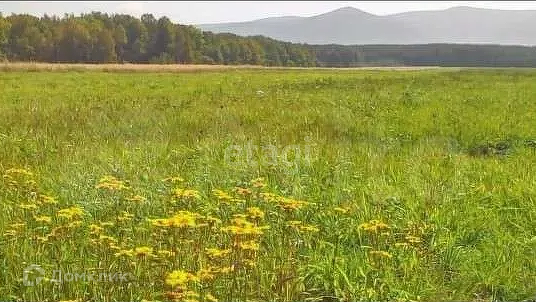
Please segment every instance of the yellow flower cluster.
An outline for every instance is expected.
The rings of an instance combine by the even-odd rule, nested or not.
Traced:
[[[184,286],[191,282],[198,282],[199,278],[193,274],[182,270],[175,270],[167,275],[165,281],[166,284],[172,286],[170,287]]]
[[[112,201],[106,212],[98,213],[93,217],[82,206],[71,206],[42,208],[43,205],[54,205],[58,203],[54,197],[41,194],[36,190],[29,200],[25,198],[13,206],[27,220],[28,227],[24,229],[24,223],[2,231],[6,237],[26,235],[36,242],[46,246],[58,243],[67,244],[79,244],[91,257],[98,256],[109,264],[124,265],[124,270],[132,270],[140,278],[165,278],[165,292],[172,301],[218,301],[208,290],[215,289],[220,290],[229,279],[256,275],[254,268],[265,268],[263,257],[269,256],[272,237],[288,224],[288,236],[282,239],[281,246],[293,245],[296,240],[306,241],[311,239],[300,234],[319,232],[319,227],[308,223],[305,219],[310,213],[292,212],[306,207],[312,203],[260,191],[267,186],[263,178],[252,179],[246,187],[237,187],[232,191],[213,190],[214,195],[219,202],[231,204],[227,206],[202,200],[200,192],[196,190],[178,188],[174,185],[159,183],[166,188],[167,194],[151,197],[156,203],[144,203],[146,198],[135,193],[151,194],[129,188],[127,183],[112,176],[104,176],[95,187],[111,191],[130,190],[108,199]],[[185,202],[177,213],[178,204],[171,205],[167,202],[157,202],[170,199],[177,201],[197,199],[195,205]],[[285,261],[295,260],[301,251],[296,249],[289,252]],[[160,212],[144,224],[138,224],[138,218]],[[179,176],[162,180],[173,183],[183,181]],[[98,201],[107,199],[104,194],[116,194],[116,192],[103,192]],[[79,233],[74,229],[81,226]],[[158,292],[158,297],[162,296],[163,292]],[[303,221],[286,219],[304,219]],[[270,227],[276,230],[269,232]],[[81,238],[86,241],[75,241]]]
[[[179,211],[177,214],[170,218],[158,219],[151,220],[153,226],[162,227],[174,227],[178,228],[195,227],[197,226],[196,219],[201,217],[199,214],[186,211]]]
[[[319,232],[319,228],[315,226],[311,225],[306,225],[301,222],[303,221],[296,221],[292,220],[294,221],[289,221],[287,222],[287,226],[291,227],[298,231],[307,232],[311,232],[316,233],[314,232]]]
[[[56,199],[50,196],[44,195],[39,195],[39,203],[42,204],[49,204],[53,205],[58,203]]]
[[[371,256],[375,256],[381,258],[386,258],[391,259],[393,256],[389,253],[385,251],[378,250],[374,250],[369,252],[369,253]]]
[[[231,251],[230,249],[223,249],[211,248],[207,248],[206,251],[207,256],[210,258],[220,258],[225,256],[232,252]]]
[[[240,201],[234,198],[226,192],[218,189],[214,189],[213,192],[214,195],[220,202],[229,204],[232,202],[237,202]]]
[[[162,180],[164,182],[169,182],[174,183],[178,182],[182,182],[185,180],[181,177],[177,176],[171,176],[173,177],[168,177]]]
[[[386,224],[379,220],[372,220],[369,222],[364,223],[360,225],[359,224],[359,228],[369,232],[377,232],[382,230],[386,230],[390,228],[389,225]]]
[[[257,178],[253,180],[251,180],[251,182],[252,186],[256,188],[262,188],[266,187],[266,184],[264,178]]]
[[[404,238],[410,243],[414,243],[413,244],[419,243],[421,242],[421,238],[419,237],[413,236],[409,236],[409,235]]]
[[[339,213],[341,214],[345,214],[349,212],[351,208],[349,207],[334,207],[333,209],[334,211]]]
[[[238,194],[244,197],[250,196],[252,193],[252,192],[249,188],[235,187],[234,191]]]
[[[278,197],[277,200],[277,205],[281,208],[285,210],[297,210],[302,208],[310,204],[310,203],[303,201],[285,197]]]
[[[60,217],[68,219],[72,219],[81,217],[84,213],[83,209],[77,206],[74,206],[69,208],[63,209],[58,211],[58,217]]]
[[[18,206],[22,209],[29,210],[35,210],[39,207],[35,204],[21,204]]]
[[[259,194],[261,195],[260,196],[264,201],[269,202],[277,202],[279,196],[275,195],[277,194],[264,192]]]
[[[200,196],[198,191],[197,190],[185,189],[178,188],[174,190],[173,194],[176,198],[189,199],[200,199]]]
[[[238,246],[239,248],[243,250],[258,251],[260,247],[258,242],[257,244],[257,242],[253,240],[249,240],[249,241],[240,242]]]
[[[252,219],[263,219],[264,217],[264,213],[260,208],[256,207],[250,207],[246,209],[249,217]]]
[[[235,235],[262,235],[264,230],[269,228],[268,226],[264,226],[260,227],[252,223],[241,217],[237,217],[232,220],[233,225],[222,227],[221,231]]]
[[[90,234],[95,235],[97,235],[101,233],[104,229],[104,228],[96,224],[90,224],[89,226]]]
[[[133,220],[131,219],[135,216],[134,215],[125,211],[122,211],[120,215],[117,218],[118,221],[123,222]]]
[[[34,216],[35,221],[38,222],[47,223],[51,223],[52,219],[50,216]]]
[[[136,203],[141,203],[147,200],[146,199],[146,198],[142,196],[139,195],[135,195],[131,197],[127,197],[126,200]]]
[[[99,189],[118,190],[122,190],[130,188],[124,183],[125,182],[118,180],[116,177],[108,175],[103,177],[99,180],[99,184],[96,185],[96,188]]]
[[[125,256],[131,257],[135,256],[140,257],[151,257],[149,256],[156,257],[153,253],[153,248],[145,246],[141,246],[143,247],[137,247],[133,249],[125,250],[121,250],[116,253],[115,254],[116,257]]]
[[[34,175],[33,173],[28,170],[20,168],[12,168],[7,170],[6,169],[5,175],[17,174],[26,176],[31,177],[35,176]]]

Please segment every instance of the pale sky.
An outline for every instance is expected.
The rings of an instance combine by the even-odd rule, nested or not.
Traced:
[[[0,1],[0,10],[5,16],[14,13],[26,13],[38,16],[45,14],[62,16],[66,13],[78,14],[84,12],[98,11],[110,13],[125,13],[139,17],[144,13],[151,13],[156,17],[167,16],[174,22],[185,24],[192,24],[249,21],[267,17],[286,16],[311,16],[323,13],[346,6],[351,6],[376,15],[385,15],[409,11],[438,10],[459,6],[513,10],[536,10],[536,1],[345,1],[207,1],[168,1],[164,2],[154,1],[133,1],[129,2],[109,1],[73,2],[63,1],[23,1],[17,2]]]

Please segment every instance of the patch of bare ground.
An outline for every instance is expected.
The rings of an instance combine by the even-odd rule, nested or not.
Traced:
[[[18,62],[0,63],[0,71],[93,71],[141,72],[178,72],[201,71],[231,70],[242,69],[276,69],[293,70],[310,69],[341,70],[399,70],[403,71],[410,70],[436,69],[442,67],[428,66],[419,67],[411,66],[370,67],[335,68],[319,67],[271,67],[255,65],[213,65],[191,64],[90,64],[68,63],[40,63]]]

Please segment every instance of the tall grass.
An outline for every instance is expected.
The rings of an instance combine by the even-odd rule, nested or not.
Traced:
[[[26,301],[95,300],[109,301],[156,300],[242,301],[471,300],[523,300],[536,295],[535,152],[536,74],[531,70],[505,70],[345,71],[313,70],[232,70],[195,73],[109,73],[100,71],[31,73],[20,71],[0,72],[0,174],[5,175],[0,185],[0,300]],[[76,273],[129,273],[129,282],[90,282],[78,280],[58,284],[45,279],[35,286],[24,286],[23,271],[30,263],[40,265],[51,279],[53,270]],[[230,147],[252,145],[276,147],[279,155],[286,146],[312,147],[310,160],[291,153],[291,166],[278,157],[271,164],[244,160],[249,155],[240,153],[236,162],[225,157]]]

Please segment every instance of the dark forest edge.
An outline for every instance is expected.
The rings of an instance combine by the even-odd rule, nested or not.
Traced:
[[[192,64],[247,65],[313,67],[407,66],[498,67],[536,67],[536,47],[521,46],[456,44],[393,45],[362,45],[356,46],[334,45],[313,45],[284,42],[261,36],[242,37],[232,34],[217,34],[202,31],[193,26],[174,24],[166,17],[156,18],[150,14],[145,14],[138,18],[129,15],[119,14],[110,15],[98,12],[93,12],[89,14],[37,17],[25,14],[6,16],[0,15],[0,61],[63,63],[111,63]]]

